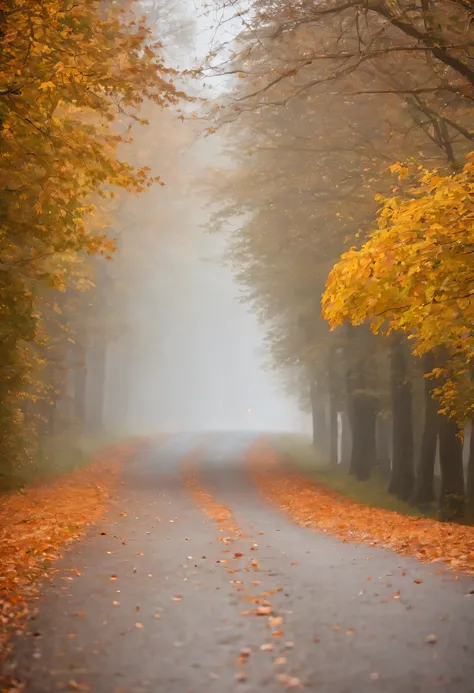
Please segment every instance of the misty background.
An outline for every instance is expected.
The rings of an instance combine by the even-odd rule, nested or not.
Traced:
[[[132,434],[160,430],[226,429],[310,430],[308,417],[300,412],[296,401],[286,395],[278,375],[266,367],[263,330],[247,304],[242,303],[241,292],[225,259],[227,240],[225,234],[209,234],[207,226],[212,211],[198,181],[212,168],[222,164],[223,134],[204,135],[202,126],[189,116],[195,106],[191,105],[183,120],[175,114],[151,108],[149,127],[137,134],[135,155],[166,183],[165,187],[155,186],[139,199],[124,194],[118,219],[124,230],[117,255],[107,272],[126,288],[126,301],[119,302],[114,298],[113,312],[126,314],[126,328],[107,344],[104,413],[104,426],[112,430],[123,424]],[[167,60],[178,69],[193,69],[218,41],[224,42],[234,35],[232,26],[210,11],[207,15],[192,2],[183,2],[166,16],[164,45]],[[225,85],[225,80],[218,78],[204,85],[213,96]],[[197,94],[202,94],[203,84],[197,80],[194,86]],[[127,225],[132,224],[137,233],[127,233]],[[97,399],[97,392],[91,392],[90,400]],[[158,20],[156,24],[158,33],[163,24]]]

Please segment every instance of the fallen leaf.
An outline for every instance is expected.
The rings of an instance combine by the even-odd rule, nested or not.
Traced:
[[[416,579],[412,581],[416,584],[422,584],[423,582],[423,580],[417,579]]]
[[[143,624],[141,623],[136,623],[135,626],[138,629],[143,629]]]
[[[278,680],[284,683],[286,688],[301,688],[302,686],[300,679],[296,677],[293,677],[287,674],[282,674],[278,676]]]
[[[268,616],[272,614],[272,608],[269,606],[258,606],[256,610],[257,615],[262,616]]]
[[[182,596],[178,596],[180,595],[172,597],[172,600],[176,602],[178,602],[182,600]]]
[[[239,558],[243,556],[243,553],[239,552],[235,552],[234,555],[235,558]]]
[[[270,627],[274,627],[278,625],[281,625],[283,621],[283,618],[280,616],[276,617],[270,617],[269,620],[269,625]]]
[[[428,644],[434,644],[438,642],[438,639],[436,635],[435,634],[431,634],[427,636],[425,642]]]
[[[356,632],[354,628],[350,628],[346,629],[346,631],[347,636],[348,635],[352,635],[356,633],[354,632]]]
[[[273,644],[269,643],[268,643],[260,645],[260,650],[263,651],[273,651],[274,649],[274,648]]]
[[[272,634],[273,637],[281,637],[285,635],[284,631],[280,631],[282,630],[278,631],[273,631]]]
[[[241,682],[246,681],[247,677],[246,673],[242,671],[235,673],[235,679],[239,682]]]
[[[73,690],[82,691],[86,692],[90,690],[89,686],[85,684],[79,683],[74,680],[70,680],[68,683],[69,688]]]
[[[161,619],[161,615],[159,614],[155,614],[154,617],[156,619]]]
[[[113,605],[116,606],[120,605],[120,602],[118,601],[113,601]]]
[[[279,665],[285,664],[287,660],[286,657],[281,656],[274,659],[274,664]]]

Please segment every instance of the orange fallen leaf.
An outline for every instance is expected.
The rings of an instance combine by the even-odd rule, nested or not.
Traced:
[[[239,552],[235,552],[234,555],[235,558],[239,558],[243,556],[243,553]]]
[[[172,597],[172,600],[178,602],[182,600],[182,596],[178,596],[180,595]]]
[[[73,690],[81,691],[85,692],[90,690],[89,686],[85,684],[76,682],[75,680],[70,680],[68,683],[69,688]]]
[[[136,623],[135,626],[137,629],[141,629],[143,628],[143,624],[141,623]]]
[[[285,664],[287,660],[286,657],[281,656],[274,659],[274,664],[279,665]]]
[[[422,584],[423,582],[423,580],[417,579],[416,579],[412,581],[416,584]]]
[[[272,614],[272,608],[269,606],[258,606],[256,610],[257,615],[262,616],[268,616]]]
[[[283,618],[280,616],[276,617],[270,617],[269,620],[269,625],[270,627],[274,627],[278,625],[281,625],[283,621]]]
[[[278,631],[273,631],[272,634],[273,637],[281,637],[285,635],[284,631],[280,631],[282,630]]]
[[[263,651],[273,651],[274,649],[274,648],[273,644],[269,643],[268,643],[260,645],[260,650]]]
[[[281,674],[278,676],[278,680],[284,683],[286,688],[301,688],[302,686],[300,679],[296,677],[293,677],[287,674]]]

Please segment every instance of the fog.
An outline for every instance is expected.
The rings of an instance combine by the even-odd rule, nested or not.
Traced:
[[[121,229],[118,254],[108,273],[125,286],[126,302],[113,300],[112,313],[127,324],[125,330],[108,343],[104,425],[110,430],[124,425],[131,434],[160,430],[256,429],[261,430],[300,430],[307,425],[296,402],[285,394],[279,376],[266,366],[267,356],[263,347],[264,331],[247,304],[243,303],[241,291],[225,258],[228,242],[226,234],[210,234],[207,227],[211,210],[200,180],[225,158],[221,150],[226,135],[206,136],[201,124],[190,121],[188,106],[185,120],[178,119],[178,114],[151,108],[147,131],[137,133],[135,142],[126,154],[146,164],[167,184],[163,187],[156,186],[139,198],[121,197],[116,223]],[[211,17],[198,16],[185,30],[184,45],[176,45],[171,34],[166,47],[167,58],[180,69],[189,68],[198,63],[216,39]],[[199,95],[203,84],[191,84]]]

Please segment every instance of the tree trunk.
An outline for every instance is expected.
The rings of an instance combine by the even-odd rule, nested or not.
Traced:
[[[413,499],[413,503],[419,506],[429,505],[435,501],[434,480],[434,476],[438,431],[438,403],[433,399],[432,392],[435,386],[433,379],[425,378],[424,389],[424,422],[419,461],[418,464]],[[435,361],[434,356],[430,351],[423,356],[423,369],[425,375],[431,372],[435,366]]]
[[[373,395],[366,393],[357,393],[352,396],[351,401],[351,416],[352,450],[350,468],[350,474],[353,474],[358,480],[362,481],[367,480],[370,476],[371,470],[376,457],[376,446],[375,442],[376,422],[376,399]]]
[[[473,423],[471,422],[470,440],[469,451],[469,456],[467,470],[467,474],[466,493],[467,497],[466,516],[467,521],[471,524],[474,524],[474,432]]]
[[[376,432],[377,458],[377,466],[380,476],[387,479],[390,477],[391,469],[391,422],[389,418],[378,416],[376,422],[377,428]]]
[[[82,426],[85,424],[86,410],[86,394],[87,374],[85,349],[82,341],[77,340],[75,346],[74,382],[74,417],[76,422]]]
[[[310,386],[310,401],[311,405],[312,425],[312,442],[314,447],[316,448],[318,444],[319,432],[319,418],[318,395],[315,381],[311,381]]]
[[[350,426],[349,417],[346,411],[342,411],[341,414],[342,431],[341,450],[341,466],[344,470],[349,471],[350,467],[351,455],[352,444]]]
[[[391,340],[391,382],[393,421],[392,467],[389,488],[389,492],[404,500],[408,500],[412,494],[414,479],[413,440],[412,401],[412,387],[408,376],[405,341],[402,334],[394,333]]]
[[[329,425],[330,445],[329,460],[331,466],[337,466],[338,460],[338,413],[337,409],[336,398],[333,393],[330,393],[329,398]]]
[[[101,433],[104,429],[104,410],[107,357],[107,346],[104,339],[100,339],[92,348],[90,352],[90,376],[87,391],[87,417],[89,430],[94,433]]]
[[[440,506],[440,519],[444,521],[462,521],[465,516],[465,497],[462,452],[462,441],[458,435],[459,428],[456,422],[441,414],[438,418],[439,426],[440,459],[441,475],[441,489],[439,502]]]

